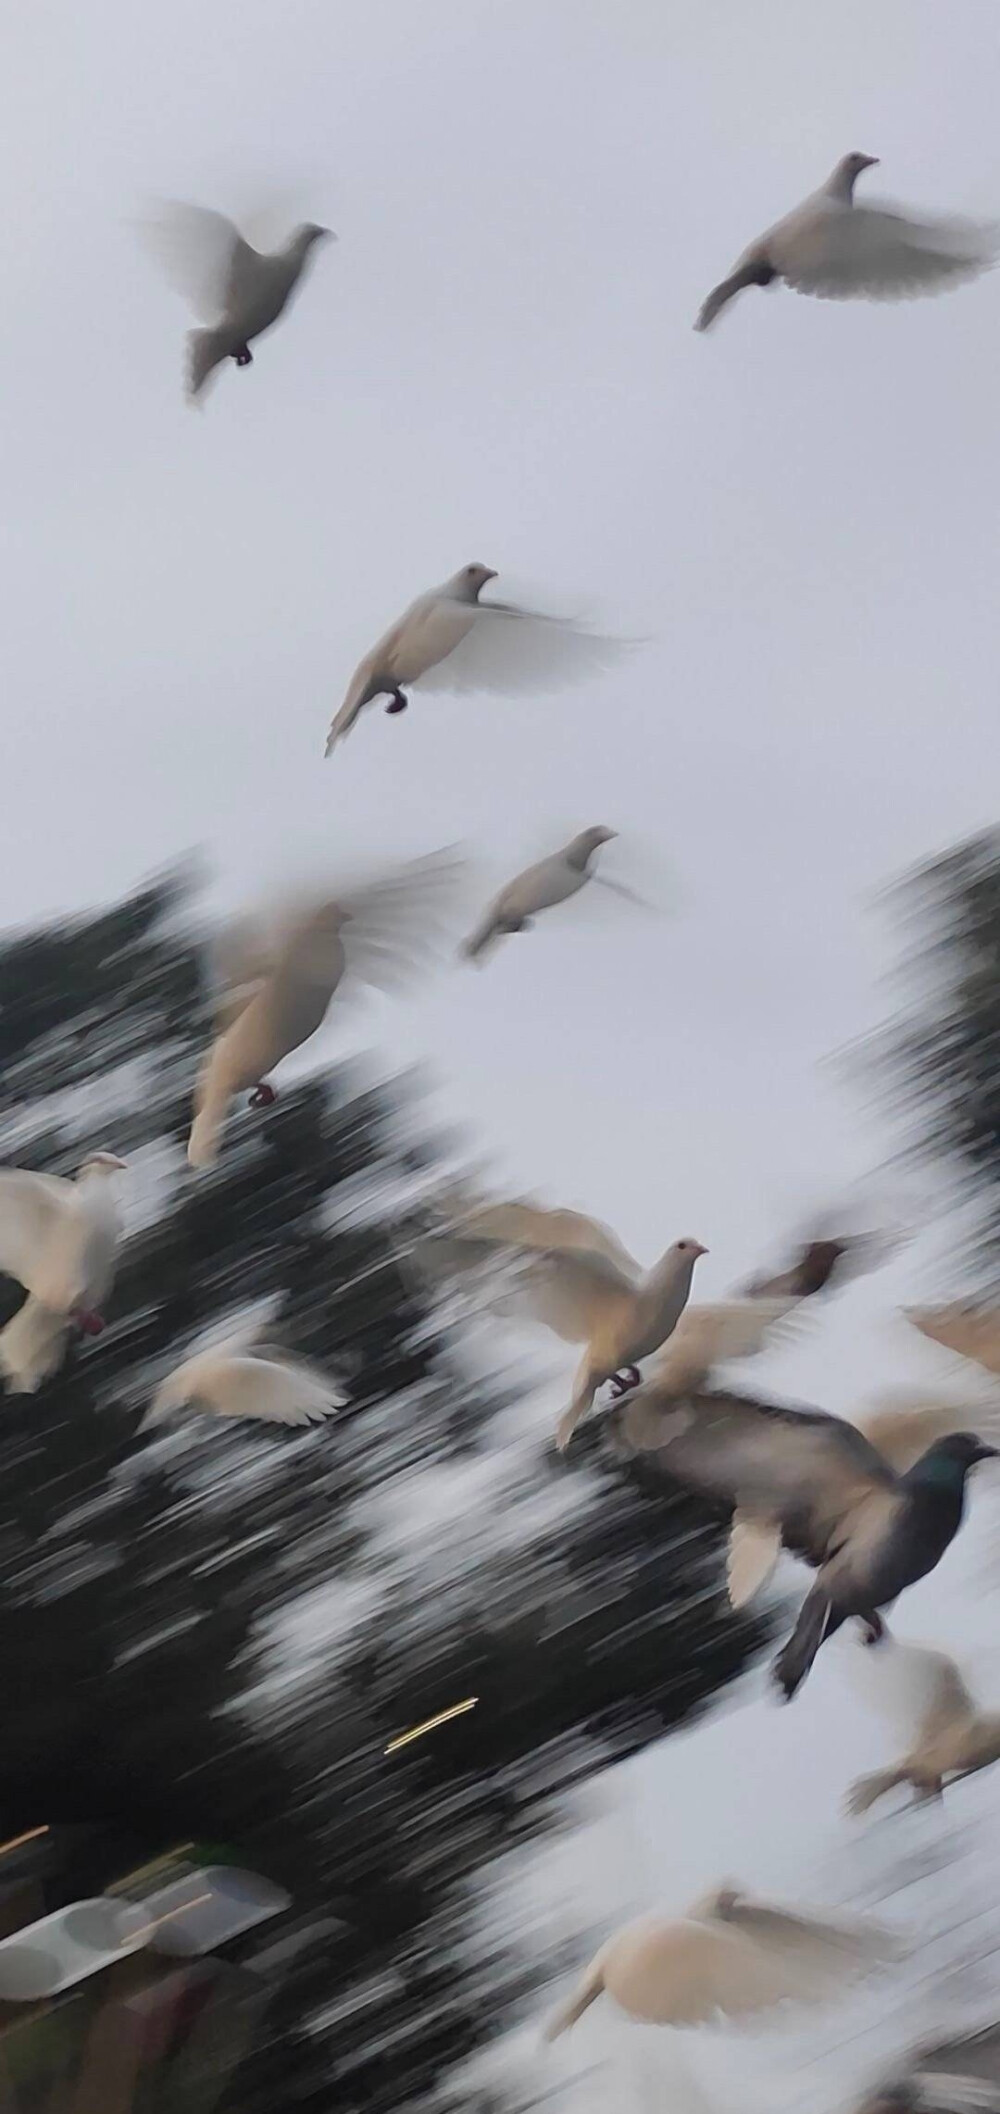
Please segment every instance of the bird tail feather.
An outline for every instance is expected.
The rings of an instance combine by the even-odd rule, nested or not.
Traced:
[[[727,1564],[728,1596],[732,1607],[739,1610],[746,1605],[761,1591],[772,1575],[781,1554],[781,1529],[771,1521],[755,1519],[737,1510],[732,1519]]]
[[[790,1701],[807,1675],[827,1635],[840,1625],[841,1618],[835,1614],[832,1603],[823,1591],[815,1587],[806,1597],[791,1636],[775,1663],[774,1671],[777,1682],[784,1693],[786,1701]]]
[[[543,2031],[546,2042],[553,2042],[573,2026],[582,2015],[602,1994],[604,1987],[603,1953],[591,1963],[579,1983],[573,1995],[564,2006],[553,2015]]]
[[[229,334],[220,328],[205,328],[190,331],[187,338],[188,358],[188,394],[192,401],[197,399],[214,369],[228,356],[230,348]]]
[[[713,289],[704,302],[696,320],[695,329],[702,333],[711,326],[722,309],[743,289],[752,285],[766,285],[776,275],[766,267],[759,265],[749,265],[737,269]]]
[[[67,1330],[66,1318],[30,1295],[0,1334],[0,1368],[12,1394],[33,1393],[59,1366]]]

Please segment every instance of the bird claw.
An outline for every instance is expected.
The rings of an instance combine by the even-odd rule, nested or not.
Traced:
[[[392,697],[385,707],[387,714],[392,715],[398,714],[407,709],[409,701],[405,694],[398,689],[392,693]]]
[[[278,1099],[274,1088],[268,1084],[262,1083],[248,1096],[248,1106],[252,1109],[256,1110],[272,1106]]]
[[[75,1317],[79,1330],[83,1335],[94,1337],[102,1333],[106,1325],[102,1316],[94,1310],[81,1310],[77,1311]]]
[[[235,364],[239,367],[245,367],[253,363],[253,357],[248,346],[244,344],[234,352],[232,356]]]
[[[610,1384],[611,1396],[613,1400],[619,1400],[627,1393],[640,1384],[641,1376],[639,1369],[634,1366],[629,1366],[612,1376]]]

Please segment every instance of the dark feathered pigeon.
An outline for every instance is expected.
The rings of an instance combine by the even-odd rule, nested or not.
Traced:
[[[649,1457],[675,1482],[736,1509],[744,1534],[761,1530],[766,1544],[785,1548],[816,1568],[817,1578],[801,1609],[794,1632],[775,1663],[774,1675],[787,1700],[795,1694],[824,1640],[852,1615],[863,1621],[874,1636],[882,1633],[878,1611],[937,1565],[961,1524],[967,1471],[978,1461],[998,1454],[973,1433],[961,1432],[936,1440],[904,1474],[897,1474],[854,1425],[817,1411],[799,1411],[727,1393],[664,1396],[653,1381],[639,1388],[614,1416],[620,1450]]]

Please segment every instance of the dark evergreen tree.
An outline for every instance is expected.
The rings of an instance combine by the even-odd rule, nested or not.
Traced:
[[[47,1822],[47,1900],[98,1890],[134,1861],[187,1837],[231,1844],[294,1895],[284,1924],[268,1926],[257,1955],[295,1936],[226,2104],[244,2114],[300,2109],[402,2110],[443,2089],[452,2064],[504,2024],[527,1988],[524,1960],[483,1961],[463,1944],[467,1882],[501,1850],[552,1824],[560,1791],[688,1718],[744,1667],[762,1629],[727,1609],[718,1526],[692,1501],[638,1488],[586,1434],[570,1466],[553,1456],[548,1435],[510,1440],[503,1389],[475,1376],[460,1329],[429,1312],[400,1261],[399,1231],[434,1154],[410,1086],[372,1092],[355,1069],[287,1090],[267,1114],[235,1113],[217,1170],[194,1177],[182,1157],[195,1065],[209,1025],[199,957],[178,875],[104,914],[15,940],[0,951],[0,1152],[7,1163],[70,1173],[89,1149],[110,1148],[128,1157],[141,1210],[122,1257],[104,1336],[74,1347],[62,1372],[35,1397],[4,1398],[0,1538],[0,1677],[8,1704],[0,1762],[0,1819],[6,1836]],[[155,1434],[138,1428],[151,1388],[203,1327],[266,1297],[278,1307],[270,1334],[343,1376],[351,1402],[337,1422],[303,1434],[195,1420]],[[474,1695],[476,1707],[388,1754],[394,1736]],[[4,1281],[2,1320],[22,1295]]]
[[[909,875],[894,893],[905,936],[905,1000],[901,1020],[881,1039],[878,1050],[894,1102],[909,1111],[916,1125],[916,1150],[954,1177],[957,1199],[970,1207],[970,1259],[984,1284],[995,1289],[1000,1272],[1000,830],[990,830],[963,843]]]

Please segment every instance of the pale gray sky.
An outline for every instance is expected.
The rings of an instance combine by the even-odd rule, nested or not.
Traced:
[[[995,818],[1000,746],[996,693],[1000,280],[884,309],[748,293],[705,340],[690,328],[700,300],[745,244],[855,147],[882,156],[864,190],[937,210],[1000,211],[1000,15],[991,0],[846,0],[807,8],[791,0],[335,0],[174,0],[160,9],[121,0],[42,0],[8,18],[0,160],[8,223],[0,368],[8,503],[0,587],[7,700],[5,922],[30,919],[118,892],[187,845],[206,845],[232,891],[280,868],[286,849],[403,856],[466,837],[501,876],[592,820],[622,830],[621,862],[674,876],[675,917],[557,916],[476,974],[451,972],[409,1009],[372,1009],[383,1062],[427,1054],[449,1110],[470,1120],[508,1178],[605,1215],[644,1257],[683,1230],[709,1244],[702,1294],[749,1269],[790,1207],[871,1164],[886,1142],[822,1061],[881,1017],[894,937],[865,900],[893,871]],[[418,700],[401,720],[372,712],[326,766],[324,731],[359,654],[412,595],[472,557],[619,630],[653,640],[622,673],[555,700]],[[291,315],[244,373],[226,370],[200,416],[182,401],[183,306],[158,280],[127,225],[153,192],[238,210],[273,194],[336,229]],[[913,1287],[907,1260],[834,1310],[821,1344],[783,1367],[781,1385],[845,1409],[869,1376],[939,1372],[882,1310]]]

